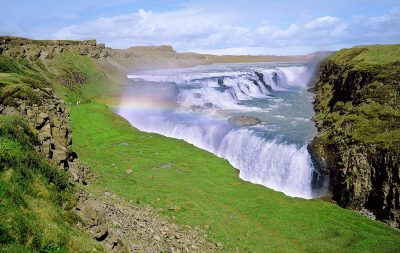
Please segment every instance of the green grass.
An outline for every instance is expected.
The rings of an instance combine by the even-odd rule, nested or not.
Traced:
[[[77,220],[70,210],[75,203],[74,189],[69,183],[67,173],[52,165],[35,151],[33,146],[36,142],[36,137],[25,121],[18,117],[0,116],[0,238],[0,252],[67,252],[71,251],[78,252],[89,252],[95,250],[102,250],[89,237],[76,229],[71,223],[76,223]]]
[[[400,82],[399,78],[400,68],[400,45],[373,45],[369,46],[360,46],[341,50],[328,57],[324,63],[327,72],[331,71],[330,75],[326,77],[316,85],[316,103],[314,104],[316,112],[316,120],[324,123],[324,130],[321,137],[326,143],[332,144],[346,142],[356,142],[376,145],[384,149],[400,152],[400,105],[399,94]],[[348,80],[349,76],[359,76]],[[334,71],[340,69],[340,74]]]
[[[122,74],[110,64],[97,64],[91,59],[87,57],[68,52],[60,55],[56,57],[55,62],[51,63],[52,67],[60,69],[60,77],[72,80],[73,86],[69,87],[56,82],[54,84],[57,94],[63,98],[67,103],[76,104],[76,102],[87,102],[104,98],[104,96],[112,96],[118,93],[122,79],[126,77]],[[79,75],[85,76],[85,81],[82,83],[74,82],[73,72]]]
[[[40,96],[37,89],[42,90],[49,88],[53,85],[46,72],[41,69],[40,70],[41,62],[33,63],[21,58],[13,59],[6,57],[0,55],[0,79],[0,103],[4,105],[16,106],[15,101],[16,98],[25,100],[28,105],[36,104],[40,104]]]
[[[332,60],[339,64],[353,64],[354,66],[361,67],[366,65],[370,65],[379,64],[379,65],[391,63],[399,61],[400,57],[400,44],[395,44],[391,45],[376,45],[358,46],[351,48],[347,49],[343,49],[336,53],[328,57],[329,60]]]
[[[106,106],[94,103],[71,107],[71,112],[74,137],[74,149],[99,177],[88,187],[94,192],[98,190],[112,192],[143,205],[147,204],[157,208],[163,208],[162,214],[175,217],[177,222],[203,228],[208,225],[207,234],[213,242],[223,242],[225,252],[233,252],[237,247],[243,252],[400,252],[400,232],[379,222],[371,221],[353,211],[342,209],[335,205],[319,200],[306,200],[287,197],[282,194],[263,187],[242,181],[238,176],[238,172],[226,161],[182,141],[164,137],[156,134],[143,133],[130,126],[128,122],[116,115]],[[177,212],[168,211],[168,206],[180,206],[181,210]],[[171,163],[171,168],[160,169],[160,165]],[[124,172],[128,169],[134,170],[129,176]]]

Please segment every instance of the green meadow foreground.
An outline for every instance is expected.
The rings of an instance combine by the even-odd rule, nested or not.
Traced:
[[[74,133],[74,148],[98,176],[95,182],[89,184],[89,189],[94,192],[98,190],[111,192],[142,205],[148,205],[162,209],[162,213],[181,223],[205,229],[209,238],[215,242],[221,242],[224,246],[223,251],[231,252],[236,249],[245,252],[398,252],[400,245],[400,232],[381,223],[369,220],[353,211],[342,209],[335,205],[319,200],[306,200],[289,197],[261,186],[245,182],[240,179],[237,171],[226,161],[182,141],[139,131],[122,118],[114,114],[110,108],[105,105],[96,103],[90,103],[71,107],[72,126]],[[180,207],[172,212],[169,207]],[[125,173],[129,169],[133,170],[130,174]]]

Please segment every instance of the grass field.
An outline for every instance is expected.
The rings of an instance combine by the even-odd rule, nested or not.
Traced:
[[[239,248],[241,252],[400,252],[400,232],[381,223],[369,220],[353,211],[342,209],[335,205],[319,200],[306,200],[289,197],[261,186],[245,182],[240,179],[236,170],[226,161],[182,141],[164,137],[156,134],[143,133],[132,127],[122,118],[114,114],[110,108],[101,104],[90,103],[72,107],[71,111],[74,140],[73,146],[83,160],[89,164],[98,176],[97,180],[89,185],[90,190],[110,191],[137,203],[163,209],[161,213],[175,219],[179,223],[188,224],[205,230],[210,240],[224,244],[223,251],[232,252]],[[168,211],[171,206],[180,206],[180,211]],[[133,170],[131,174],[125,173],[129,169]],[[161,166],[167,164],[171,166]]]

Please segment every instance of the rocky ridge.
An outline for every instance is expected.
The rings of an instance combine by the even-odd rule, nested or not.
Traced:
[[[38,59],[53,59],[55,56],[67,51],[77,52],[81,55],[86,55],[95,59],[108,57],[111,50],[110,48],[106,48],[104,44],[97,44],[95,40],[78,41],[62,40],[32,40],[23,38],[8,36],[0,36],[0,54],[13,58],[25,58],[31,61],[34,61]]]
[[[37,150],[45,157],[62,168],[70,171],[74,182],[86,183],[86,179],[89,169],[78,160],[76,154],[72,150],[72,131],[69,118],[70,115],[68,110],[61,99],[54,95],[50,87],[43,90],[35,89],[41,99],[39,104],[31,104],[29,101],[15,97],[12,105],[0,105],[0,115],[19,115],[26,119],[31,126],[36,131],[38,138]]]

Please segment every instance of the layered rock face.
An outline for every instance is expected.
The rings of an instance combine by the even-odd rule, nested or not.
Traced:
[[[79,161],[76,154],[72,150],[72,131],[69,118],[70,115],[68,110],[61,99],[54,95],[50,87],[43,90],[39,89],[34,90],[41,99],[38,104],[33,104],[28,100],[20,99],[16,96],[11,103],[7,105],[0,105],[0,114],[7,115],[19,115],[26,119],[32,128],[34,128],[38,137],[37,149],[48,159],[65,169],[69,169],[73,179],[76,182],[86,183],[86,175],[89,169]]]
[[[38,41],[15,37],[7,36],[0,36],[0,54],[13,58],[25,58],[32,61],[39,59],[52,59],[56,56],[66,51],[77,51],[81,55],[86,55],[92,58],[104,58],[109,56],[111,49],[106,48],[104,44],[97,44],[95,40],[79,41],[60,40],[58,41],[43,41],[45,40]]]
[[[378,219],[386,222],[395,227],[400,228],[400,138],[399,134],[400,124],[400,105],[399,101],[400,85],[400,59],[392,58],[381,60],[372,57],[381,52],[382,48],[378,46],[355,48],[347,50],[342,50],[327,58],[322,66],[320,78],[315,88],[316,95],[314,106],[316,112],[315,121],[319,133],[310,144],[309,149],[315,164],[321,173],[329,176],[332,197],[340,206],[360,210],[369,210]],[[398,51],[400,46],[393,49]]]

